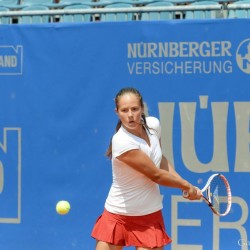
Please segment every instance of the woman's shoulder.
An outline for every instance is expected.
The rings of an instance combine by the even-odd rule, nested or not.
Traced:
[[[140,148],[140,144],[139,143],[138,138],[129,133],[123,128],[122,127],[113,135],[112,142],[112,151],[113,157],[116,157],[129,150],[134,149],[138,149]]]
[[[146,117],[146,119],[147,125],[152,133],[157,135],[158,138],[162,137],[161,136],[161,127],[159,119],[155,117],[149,116],[150,117]]]
[[[160,126],[160,122],[158,118],[151,116],[147,116],[149,117],[146,117],[147,124],[150,128],[155,129],[156,129]]]
[[[122,127],[113,135],[113,141],[118,141],[116,142],[122,141],[126,139],[126,140],[130,137],[128,132]]]

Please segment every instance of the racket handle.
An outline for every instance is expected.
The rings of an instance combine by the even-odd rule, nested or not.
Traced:
[[[183,196],[184,198],[188,198],[189,197],[189,193],[188,192],[184,190],[183,192]]]

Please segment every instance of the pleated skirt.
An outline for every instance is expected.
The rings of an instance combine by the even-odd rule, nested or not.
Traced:
[[[93,228],[91,236],[97,240],[109,243],[113,245],[122,246],[135,246],[139,247],[152,248],[161,247],[170,243],[171,243],[171,239],[167,234],[165,228],[162,212],[158,211],[154,213],[142,216],[127,216],[116,214],[110,213],[105,209],[101,216],[97,220]]]

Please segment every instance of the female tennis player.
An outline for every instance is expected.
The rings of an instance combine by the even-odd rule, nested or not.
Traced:
[[[152,249],[159,250],[163,250],[164,246],[171,242],[171,238],[167,235],[162,214],[162,195],[160,194],[159,185],[176,188],[180,189],[188,194],[187,198],[191,200],[201,199],[201,191],[185,180],[176,172],[168,161],[162,154],[160,139],[161,128],[159,120],[154,117],[145,117],[143,99],[139,91],[134,88],[123,88],[118,93],[115,99],[116,110],[119,120],[116,129],[107,152],[107,156],[112,160],[112,167],[113,181],[104,207],[104,211],[101,216],[97,219],[92,232],[92,237],[96,239],[96,250],[122,250],[124,246],[134,246],[136,250],[147,250]]]

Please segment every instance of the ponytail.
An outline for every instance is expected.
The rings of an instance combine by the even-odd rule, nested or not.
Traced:
[[[106,152],[106,156],[110,159],[112,158],[112,139],[111,137],[109,146]],[[119,119],[116,126],[115,133],[120,129],[121,125],[122,124],[120,119]]]
[[[119,109],[118,104],[119,98],[125,94],[130,93],[135,94],[139,99],[139,100],[141,107],[144,107],[143,99],[140,93],[137,89],[129,87],[128,87],[120,90],[117,94],[115,98],[115,103],[117,111]],[[105,155],[110,159],[112,158],[112,139],[111,137],[110,143]],[[142,125],[145,126],[145,127],[148,131],[149,129],[146,123],[146,118],[144,112],[142,115]],[[117,124],[116,127],[115,133],[119,130],[122,124],[121,120],[119,119]]]

